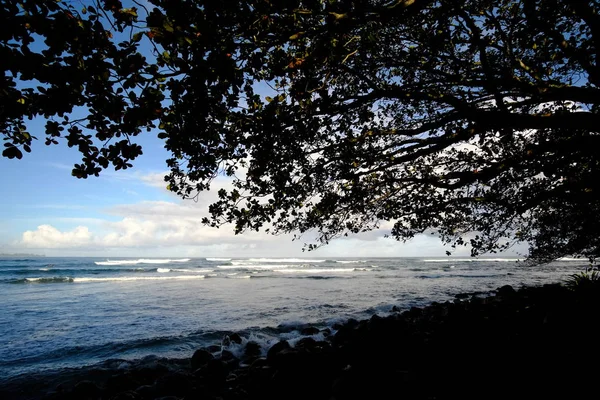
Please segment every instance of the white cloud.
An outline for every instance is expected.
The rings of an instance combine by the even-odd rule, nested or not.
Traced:
[[[394,225],[390,222],[381,222],[379,229],[350,237],[338,239],[312,253],[303,252],[304,242],[311,239],[309,234],[300,240],[292,241],[292,235],[275,236],[261,232],[249,232],[235,236],[232,226],[224,226],[218,229],[205,226],[201,221],[207,213],[207,205],[216,200],[218,188],[231,188],[231,180],[221,176],[215,182],[215,190],[202,193],[197,202],[173,197],[173,201],[144,201],[136,203],[119,205],[103,210],[108,215],[106,219],[92,218],[63,218],[58,221],[63,227],[65,222],[79,225],[70,230],[66,229],[60,230],[50,224],[57,218],[48,218],[34,230],[23,232],[20,240],[14,243],[14,248],[43,250],[46,254],[61,255],[137,256],[142,255],[151,257],[180,255],[192,257],[221,256],[264,256],[269,257],[302,256],[330,257],[343,256],[386,257],[431,256],[443,256],[446,250],[437,238],[425,235],[419,236],[407,244],[383,237]],[[153,174],[141,179],[146,183],[166,190],[164,185],[158,185],[162,180],[162,174]]]
[[[74,248],[88,246],[92,239],[92,235],[88,228],[84,226],[79,226],[70,231],[62,232],[50,225],[39,225],[35,231],[27,231],[23,233],[21,243],[23,247],[36,248]]]
[[[159,188],[166,190],[167,184],[164,179],[167,172],[156,172],[152,173],[145,174],[140,177],[141,182],[147,185]]]

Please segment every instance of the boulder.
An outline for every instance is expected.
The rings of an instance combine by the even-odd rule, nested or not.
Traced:
[[[221,357],[219,358],[223,361],[229,362],[233,361],[237,361],[237,357],[230,351],[228,350],[223,350],[221,353]]]
[[[233,343],[240,344],[242,343],[242,339],[240,335],[238,333],[234,333],[230,335],[229,336],[230,342]]]
[[[111,396],[111,400],[141,400],[142,396],[138,393],[135,391],[125,391],[127,392],[122,392],[112,397]]]
[[[140,385],[147,385],[151,384],[159,377],[163,375],[169,371],[168,367],[162,364],[155,363],[153,364],[139,367],[131,369],[129,373],[132,377],[134,379],[140,383]]]
[[[222,340],[221,345],[223,347],[227,347],[231,345],[231,340],[229,336],[230,335],[225,335]]]
[[[516,290],[511,286],[509,285],[505,285],[503,286],[498,288],[497,290],[497,294],[500,296],[505,297],[509,296],[514,295],[516,294]]]
[[[244,353],[245,357],[249,358],[253,358],[258,357],[261,355],[261,348],[259,344],[257,342],[253,341],[249,341],[246,345]]]
[[[213,353],[220,352],[222,348],[220,345],[210,345],[205,348],[208,352]]]
[[[304,328],[299,332],[303,335],[314,335],[319,333],[320,332],[318,328],[314,327],[307,327],[305,328]]]
[[[258,359],[254,360],[250,366],[251,369],[259,369],[264,367],[268,367],[268,363],[266,358],[256,358]]]
[[[317,341],[311,337],[306,337],[301,339],[296,343],[295,348],[298,349],[310,350],[314,348],[316,345]]]
[[[205,365],[199,369],[194,372],[195,376],[200,379],[203,379],[207,384],[211,385],[220,384],[224,382],[229,373],[229,366],[225,361],[218,359],[211,360]]]
[[[181,397],[186,396],[192,387],[191,381],[193,377],[192,376],[182,372],[175,372],[164,375],[156,381],[156,386],[160,395],[166,396],[170,396],[172,395]]]
[[[343,325],[349,328],[355,328],[359,325],[359,321],[353,318],[349,318]]]
[[[282,340],[274,345],[268,350],[267,355],[267,360],[268,360],[270,364],[271,362],[278,353],[282,351],[291,347],[287,341],[286,340]]]
[[[138,393],[141,398],[146,399],[153,399],[157,397],[158,392],[156,387],[153,383],[153,385],[145,385],[138,387],[134,392]]]
[[[192,370],[195,370],[201,367],[207,363],[214,358],[212,354],[206,350],[202,349],[200,349],[195,351],[190,361]]]
[[[83,399],[98,399],[101,395],[101,389],[92,381],[85,380],[77,383],[74,387],[72,392],[74,398]]]
[[[119,393],[128,391],[133,390],[140,386],[140,382],[135,379],[132,375],[128,374],[118,374],[110,377],[106,380],[105,387],[108,393],[113,395]]]

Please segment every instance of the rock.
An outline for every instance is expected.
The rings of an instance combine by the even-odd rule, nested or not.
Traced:
[[[200,349],[195,351],[190,361],[191,366],[192,370],[195,370],[201,367],[207,363],[211,360],[214,359],[213,355],[209,352],[203,349]]]
[[[193,376],[180,372],[175,372],[163,376],[156,381],[156,386],[159,394],[166,396],[170,396],[172,395],[181,397],[186,396],[192,387],[191,380]]]
[[[238,333],[234,333],[230,335],[229,336],[230,342],[233,343],[240,344],[242,343],[242,339],[240,335]]]
[[[505,285],[497,289],[497,294],[500,296],[504,297],[514,295],[516,294],[516,290],[511,286],[509,285]]]
[[[202,368],[203,375],[208,378],[216,382],[223,382],[226,378],[229,373],[229,369],[226,362],[221,360],[215,359],[208,362],[206,366]]]
[[[221,355],[220,359],[223,361],[229,362],[232,361],[236,361],[237,359],[237,358],[231,351],[227,350],[223,350],[221,353]]]
[[[385,325],[387,321],[379,315],[375,314],[369,320],[367,328],[372,331],[381,329]]]
[[[286,374],[292,371],[296,371],[312,372],[314,366],[310,364],[311,355],[307,350],[303,349],[290,348],[288,349],[284,349],[274,355],[269,362],[270,364],[280,371],[285,371]]]
[[[395,305],[394,305],[391,310],[391,312],[400,312],[401,310],[400,308]]]
[[[417,318],[419,317],[423,314],[423,310],[421,308],[415,307],[411,307],[409,311],[408,312],[408,316],[413,318]]]
[[[246,345],[244,355],[249,358],[253,358],[258,357],[261,355],[261,348],[259,344],[257,342],[253,341],[249,341]]]
[[[133,390],[140,386],[140,383],[129,374],[117,374],[119,375],[114,375],[108,378],[105,384],[105,387],[108,393],[113,395],[119,393],[128,391]]]
[[[340,327],[333,337],[333,343],[337,346],[341,345],[347,342],[353,340],[357,336],[356,329],[345,325]]]
[[[125,391],[127,392],[122,392],[112,397],[111,396],[111,400],[141,400],[142,396],[138,393],[135,391]]]
[[[251,369],[258,369],[269,366],[266,358],[256,358],[258,359],[254,360],[250,366]]]
[[[291,346],[289,344],[286,340],[282,340],[274,345],[268,350],[267,355],[267,359],[270,363],[278,353],[286,349],[290,349]]]
[[[93,382],[85,380],[77,383],[74,387],[72,392],[74,398],[81,399],[96,399],[100,397],[101,393],[101,389]]]
[[[139,387],[135,390],[142,398],[147,399],[153,399],[157,397],[157,389],[155,385],[144,385]]]
[[[231,345],[231,340],[229,336],[227,335],[225,335],[222,340],[221,345],[223,347],[227,347]]]
[[[315,343],[315,347],[322,351],[331,349],[331,343],[327,341],[318,341]]]
[[[299,332],[303,335],[314,335],[319,333],[320,332],[318,328],[314,327],[307,327],[305,328],[304,328]]]
[[[144,366],[136,368],[131,369],[129,372],[130,376],[141,384],[139,385],[148,385],[153,383],[157,379],[164,374],[169,372],[169,369],[165,365],[156,363],[150,366]]]
[[[222,348],[220,345],[210,345],[206,347],[206,349],[208,352],[213,353],[220,352]]]
[[[316,340],[310,337],[306,337],[301,339],[296,343],[295,348],[298,349],[310,350],[314,348],[316,345]]]
[[[359,321],[353,318],[349,318],[343,325],[349,328],[355,328],[359,325]]]

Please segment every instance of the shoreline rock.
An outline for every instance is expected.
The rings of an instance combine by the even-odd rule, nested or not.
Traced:
[[[188,359],[175,360],[149,357],[133,362],[114,360],[104,368],[90,367],[37,377],[23,377],[0,389],[2,399],[203,399],[321,399],[325,400],[403,398],[407,399],[556,398],[580,398],[589,388],[579,379],[597,376],[600,351],[595,344],[595,327],[600,325],[599,294],[583,298],[559,284],[517,289],[505,285],[489,295],[478,293],[455,296],[453,300],[394,312],[385,317],[374,315],[368,320],[350,320],[335,326],[321,341],[309,336],[292,345],[286,341],[275,343],[262,358],[260,347],[256,342],[247,342],[241,360],[224,348],[218,358],[206,349],[199,349]],[[231,334],[227,340],[240,344],[244,341],[238,334]]]

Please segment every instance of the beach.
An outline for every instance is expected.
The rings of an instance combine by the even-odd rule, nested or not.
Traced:
[[[584,343],[594,320],[590,301],[583,302],[564,287],[552,284],[583,266],[572,260],[543,267],[526,267],[507,261],[474,261],[378,260],[326,260],[322,262],[246,260],[242,267],[225,260],[202,260],[174,261],[141,277],[157,277],[159,269],[194,269],[190,263],[230,263],[229,268],[213,268],[224,277],[214,277],[212,286],[223,286],[211,296],[234,309],[234,297],[245,303],[244,318],[220,306],[224,327],[228,320],[230,329],[206,329],[199,335],[185,335],[178,324],[178,310],[166,302],[164,312],[148,312],[162,326],[171,326],[174,335],[139,339],[102,344],[98,334],[88,336],[87,342],[101,342],[90,346],[72,346],[72,353],[54,349],[34,357],[18,359],[5,348],[1,366],[8,372],[2,382],[2,398],[158,398],[162,397],[191,398],[385,398],[391,389],[392,398],[451,398],[461,393],[463,397],[476,398],[477,388],[499,386],[487,399],[521,386],[527,390],[528,385],[551,377],[552,386],[535,384],[539,395],[557,386],[559,376],[567,379],[583,368],[582,357],[589,357],[596,350],[572,351]],[[86,303],[88,311],[103,290],[114,290],[102,272],[96,271],[96,280],[44,283],[5,283],[40,299],[48,287],[54,295],[62,287],[89,297],[66,299],[77,315],[76,303]],[[210,279],[161,279],[162,287],[152,295],[165,301],[167,294],[180,293],[181,316],[198,306],[191,295],[202,288],[191,284],[191,292],[181,291],[191,283],[210,283]],[[120,280],[118,303],[130,311],[129,324],[141,323],[128,302],[134,294],[138,298],[157,279]],[[277,317],[267,316],[275,322],[252,326],[257,314],[285,306],[290,307]],[[77,262],[80,269],[101,269],[107,261],[70,260],[69,274]],[[231,273],[251,273],[283,275],[283,278],[225,278]],[[219,321],[206,305],[202,314],[192,314],[189,319]],[[273,298],[259,297],[262,308],[251,308],[254,290]],[[399,293],[419,290],[416,295],[395,298],[389,294],[393,287]],[[254,285],[244,292],[230,283]],[[323,294],[334,289],[338,304]],[[146,264],[135,259],[129,263],[139,269]],[[278,268],[300,270],[304,272],[278,272]],[[528,275],[529,285],[515,283]],[[116,316],[115,304],[105,305]],[[17,349],[18,343],[10,342],[8,349]],[[135,329],[148,331],[148,324]],[[96,306],[95,319],[102,317]],[[119,333],[118,322],[112,330]],[[293,298],[305,298],[304,304]]]

